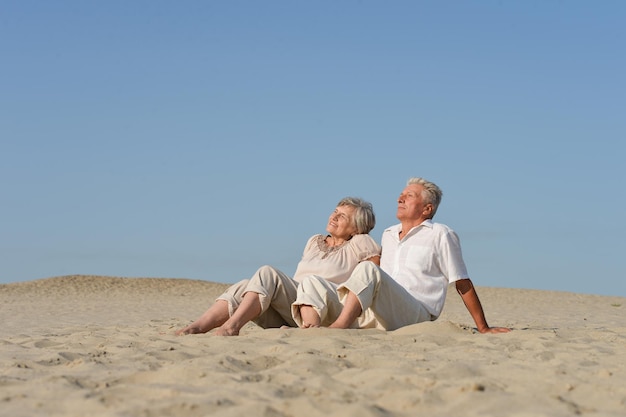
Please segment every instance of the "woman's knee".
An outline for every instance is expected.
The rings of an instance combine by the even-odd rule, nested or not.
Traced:
[[[275,286],[280,274],[278,272],[273,266],[265,265],[260,267],[257,271],[249,281],[250,284],[256,285],[260,285],[264,288],[268,286]]]
[[[324,284],[326,283],[324,279],[316,276],[305,276],[302,280],[298,286],[300,291],[308,292],[315,291],[321,286],[323,287],[327,286]]]
[[[276,269],[273,267],[269,265],[264,265],[259,268],[258,269],[255,275],[262,276],[272,275],[276,274]]]

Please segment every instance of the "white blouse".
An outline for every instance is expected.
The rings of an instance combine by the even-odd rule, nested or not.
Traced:
[[[356,266],[360,262],[381,254],[381,248],[369,234],[362,234],[356,235],[341,245],[333,247],[328,246],[325,241],[326,235],[319,234],[311,237],[308,241],[303,252],[302,258],[298,265],[295,273],[293,279],[300,283],[305,276],[311,275],[315,275],[337,284],[340,284],[347,280]]]

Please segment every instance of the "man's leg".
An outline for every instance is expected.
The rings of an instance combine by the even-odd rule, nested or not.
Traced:
[[[417,300],[379,267],[371,262],[363,262],[357,266],[348,280],[337,289],[344,302],[345,306],[341,316],[342,321],[336,323],[333,327],[346,328],[343,326],[352,325],[350,321],[356,312],[360,312],[355,319],[365,311],[369,309],[375,318],[373,325],[386,330],[393,330],[408,325],[431,320],[431,315],[421,302]]]

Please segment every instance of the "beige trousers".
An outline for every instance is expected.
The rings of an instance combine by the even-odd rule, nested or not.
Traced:
[[[321,326],[327,326],[336,320],[343,307],[344,301],[349,291],[353,292],[357,297],[362,307],[362,313],[351,327],[356,328],[377,328],[385,330],[394,330],[401,327],[434,319],[423,304],[415,298],[399,284],[374,263],[365,261],[359,264],[346,282],[338,286],[315,276],[306,277],[298,287],[296,300],[292,306],[292,314],[296,323],[300,326],[302,322],[299,312],[299,305],[311,305],[321,317]]]
[[[256,292],[259,296],[259,300],[261,304],[262,312],[258,318],[253,320],[256,324],[264,328],[277,328],[284,326],[296,327],[296,324],[292,318],[291,313],[291,303],[296,299],[298,283],[280,271],[270,266],[263,266],[257,270],[255,274],[249,279],[240,281],[227,289],[217,300],[224,300],[228,303],[229,315],[232,316],[235,310],[239,307],[244,295],[248,292]]]

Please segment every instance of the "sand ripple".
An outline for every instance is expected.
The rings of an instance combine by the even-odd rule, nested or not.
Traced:
[[[173,331],[201,314],[227,285],[182,279],[70,276],[0,286],[0,313],[3,325],[0,330],[0,416],[203,416],[210,415],[229,416],[446,416],[624,416],[626,408],[626,298],[511,289],[478,288],[490,323],[515,327],[515,331],[505,335],[478,335],[456,294],[451,294],[440,320],[388,332],[375,330],[285,329],[263,330],[253,325],[246,326],[238,338],[221,338],[210,335],[174,336]]]

